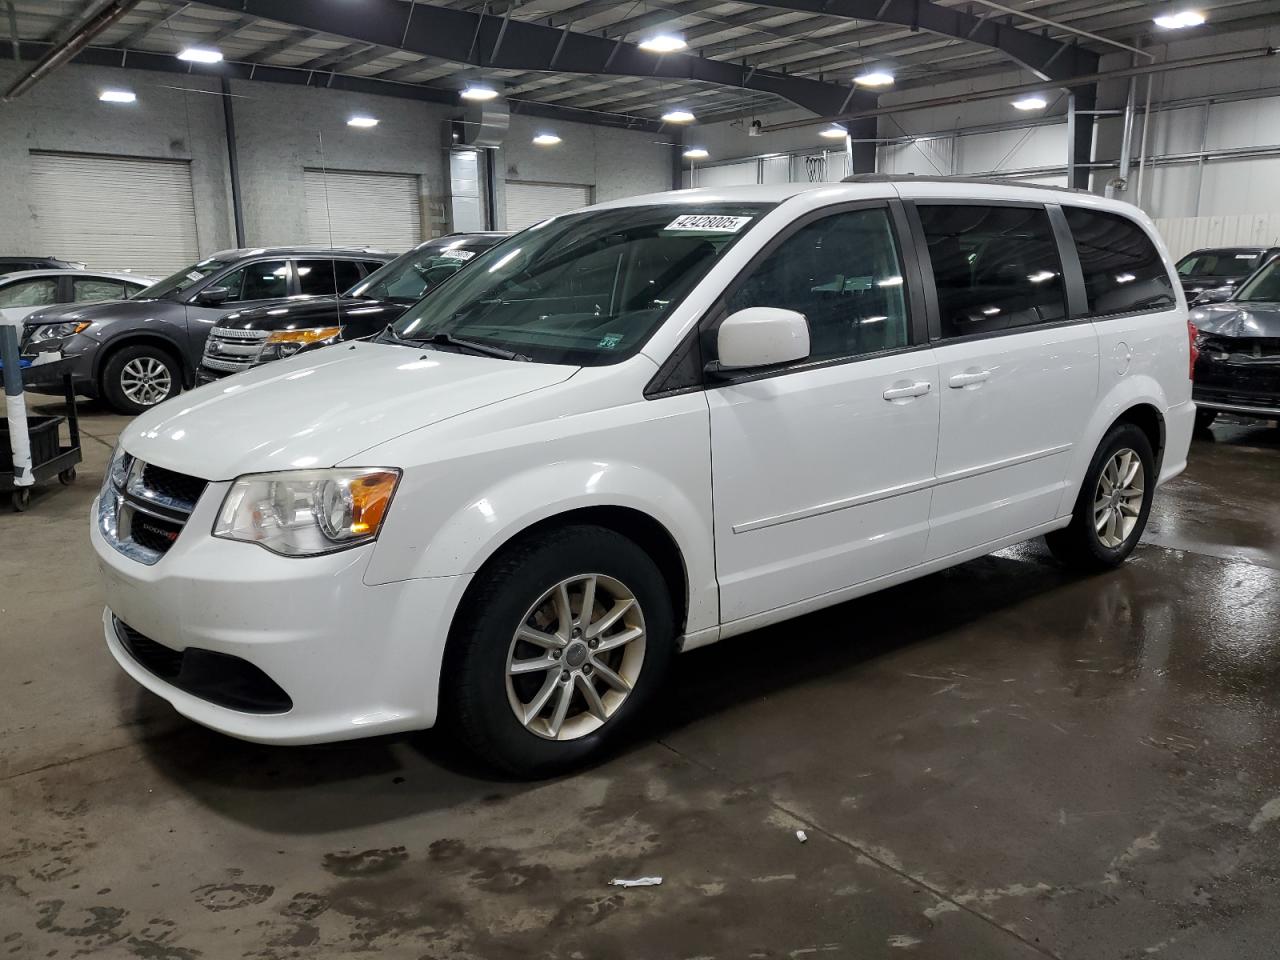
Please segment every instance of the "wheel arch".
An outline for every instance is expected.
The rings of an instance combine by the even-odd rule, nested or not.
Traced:
[[[123,349],[134,346],[145,345],[155,346],[165,351],[178,363],[184,388],[188,389],[194,385],[194,368],[189,362],[181,345],[172,337],[153,331],[131,332],[120,334],[103,343],[95,355],[92,373],[92,379],[96,389],[101,392],[102,388],[101,379],[103,371],[110,358]]]

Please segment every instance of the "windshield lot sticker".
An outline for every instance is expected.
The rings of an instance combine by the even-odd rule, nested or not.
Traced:
[[[458,249],[448,249],[441,252],[440,255],[443,258],[465,261],[474,257],[475,253],[470,251]]]
[[[604,349],[614,349],[622,342],[623,335],[619,333],[609,333],[604,335],[598,343],[598,347]]]
[[[737,233],[753,219],[751,217],[710,215],[682,215],[670,223],[664,230],[706,233]]]

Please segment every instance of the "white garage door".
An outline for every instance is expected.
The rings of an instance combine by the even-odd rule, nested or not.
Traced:
[[[86,263],[90,268],[133,271],[162,277],[200,259],[196,231],[196,215],[189,162],[32,151],[32,207],[35,218],[36,249],[32,253]]]
[[[506,181],[506,220],[508,230],[520,230],[549,217],[579,209],[592,203],[593,188],[585,185],[570,185]]]
[[[397,253],[407,250],[423,240],[419,176],[411,174],[390,174],[304,169],[308,243],[312,244],[350,246],[370,246]]]

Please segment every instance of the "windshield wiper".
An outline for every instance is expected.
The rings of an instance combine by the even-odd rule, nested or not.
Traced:
[[[393,324],[388,323],[384,329],[372,339],[372,342],[381,343],[391,343],[397,345],[415,347],[422,341],[414,340],[407,340],[401,337],[395,332]]]
[[[529,361],[530,358],[519,353],[495,346],[479,342],[456,337],[449,333],[439,332],[425,338],[415,338],[413,342],[444,346],[451,346],[463,351],[468,351],[476,354],[510,360],[523,361]]]

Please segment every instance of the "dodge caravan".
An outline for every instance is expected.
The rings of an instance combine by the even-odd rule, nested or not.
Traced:
[[[1061,561],[1088,570],[1121,564],[1140,540],[1156,488],[1184,469],[1195,413],[1191,398],[1194,333],[1172,263],[1150,221],[1134,207],[1080,192],[995,182],[860,178],[841,184],[692,189],[611,202],[543,221],[491,250],[371,341],[336,344],[207,385],[145,413],[123,431],[90,523],[105,582],[104,640],[123,669],[192,720],[243,739],[287,745],[447,725],[469,750],[496,766],[530,776],[565,768],[601,751],[651,700],[677,652],[720,641],[1043,535]]]

